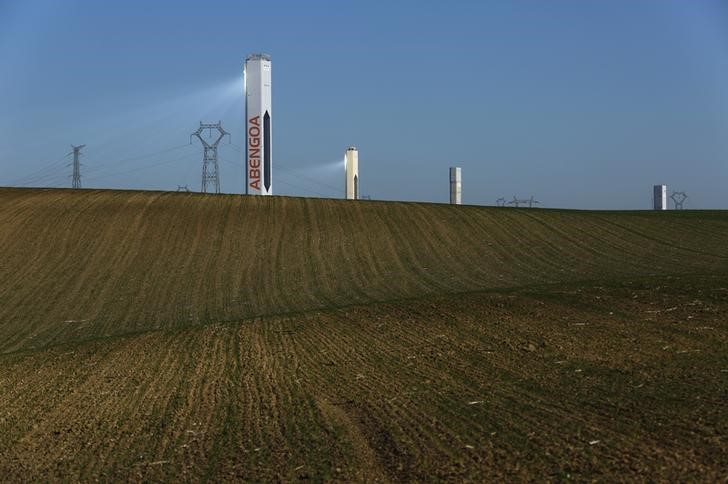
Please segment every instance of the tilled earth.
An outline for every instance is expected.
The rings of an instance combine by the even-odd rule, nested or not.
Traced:
[[[728,276],[695,275],[547,285],[411,299],[174,329],[153,329],[123,336],[99,337],[37,349],[16,351],[0,356],[0,477],[9,481],[66,480],[289,480],[300,479],[356,481],[447,480],[577,480],[722,481],[728,476]]]

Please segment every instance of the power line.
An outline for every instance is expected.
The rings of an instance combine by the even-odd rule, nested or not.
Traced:
[[[165,153],[184,147],[190,147],[190,144],[186,144],[152,153],[129,158],[113,162],[107,162],[102,165],[99,171],[99,165],[86,168],[86,172],[91,171],[92,177],[86,179],[95,179],[106,178],[119,174],[124,174],[136,171],[140,171],[152,167],[168,163],[166,160],[160,163],[147,164],[146,165],[119,172],[118,170],[118,165],[121,165],[128,162],[148,158],[157,154]],[[193,152],[187,152],[179,155],[168,162],[197,154]],[[115,163],[117,166],[108,166],[111,163]]]
[[[232,161],[227,160],[220,157],[219,160],[229,164],[238,168],[244,168],[244,165],[240,163]]]
[[[279,182],[299,190],[303,190],[320,196],[324,198],[329,198],[330,196],[314,190],[304,187],[300,185],[294,184],[287,182],[278,179]],[[238,168],[243,168],[244,166],[242,164],[230,161],[226,159],[218,158],[222,161]]]
[[[9,185],[13,186],[17,185],[22,186],[26,184],[32,183],[39,178],[44,178],[57,175],[57,173],[50,174],[46,171],[53,169],[60,169],[66,165],[65,161],[69,154],[67,154],[59,159],[40,168],[35,171],[14,180],[9,183]]]
[[[318,185],[325,188],[333,190],[341,194],[346,192],[340,187],[334,187],[334,186],[321,181],[310,177],[305,175],[299,170],[291,168],[281,164],[276,162],[276,168],[279,168],[285,171],[288,171],[295,174],[299,178],[304,179],[310,182]],[[232,147],[234,150],[238,150],[242,155],[242,148],[236,144],[230,143],[224,146]],[[244,165],[236,162],[232,162],[225,160],[220,160],[236,165],[236,166],[244,168]]]
[[[21,185],[14,185],[21,187],[37,187],[62,186],[66,186],[68,178],[68,175],[64,174],[53,174],[40,178],[29,181]]]
[[[325,183],[302,174],[299,170],[287,167],[278,163],[276,167],[295,174],[297,177],[308,180],[308,181],[336,191],[338,193],[342,194],[346,191],[339,187],[335,187],[326,183]]]
[[[223,145],[231,148],[241,154],[243,153],[243,148],[237,145],[232,143],[228,143],[227,145]]]
[[[196,154],[191,152],[171,160],[166,160],[127,170],[118,170],[118,166],[132,162],[148,158],[192,146],[191,142],[152,152],[91,165],[84,168],[86,182],[99,180],[144,170],[154,167],[165,165]],[[71,165],[66,164],[66,159],[75,152],[72,151],[62,157],[32,172],[9,182],[10,186],[34,186],[62,185],[66,175],[62,174],[62,169],[67,166],[73,166],[72,183],[73,188],[81,186],[80,161],[76,167],[76,158]],[[79,147],[79,156],[81,155],[80,151],[85,145]]]
[[[127,170],[99,175],[90,177],[91,178],[87,177],[87,181],[91,181],[96,180],[132,173],[145,170],[159,166],[170,164],[192,156],[196,156],[196,153],[191,153],[179,156],[172,159],[159,162],[158,163],[148,164],[144,166],[134,168]]]
[[[277,164],[277,167],[289,172],[297,177],[297,178],[305,180],[311,183],[317,184],[323,187],[334,190],[338,193],[342,193],[345,191],[340,189],[301,174],[296,170]],[[302,187],[301,185],[295,185],[290,183],[282,182],[286,185],[313,193],[326,198],[331,196],[320,192]],[[219,160],[229,164],[238,168],[244,168],[244,165],[240,163],[231,161],[220,157]]]
[[[66,177],[59,171],[67,165],[65,161],[72,152],[65,155],[57,160],[42,167],[28,174],[13,180],[8,184],[11,186],[28,186],[44,182],[53,179]],[[118,165],[146,158],[191,146],[191,144],[185,144],[141,155],[107,162],[100,164],[96,164],[86,167],[84,171],[96,176],[87,179],[97,179],[112,176],[117,172],[104,173],[119,167]],[[108,166],[113,164],[115,166]]]
[[[19,184],[15,184],[15,186],[25,187],[34,186],[39,186],[46,182],[50,180],[60,180],[67,181],[68,176],[64,173],[50,173],[45,175],[32,178],[25,181]]]
[[[118,160],[108,161],[101,163],[94,164],[94,165],[87,168],[88,171],[115,169],[120,165],[130,162],[152,157],[186,147],[192,147],[191,143],[184,144],[141,155],[126,158]]]

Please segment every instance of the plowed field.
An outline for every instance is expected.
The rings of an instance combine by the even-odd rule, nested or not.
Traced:
[[[727,478],[728,456],[728,214],[724,212],[593,212],[505,209],[419,204],[138,192],[1,189],[0,206],[0,480],[262,480],[323,479],[367,481],[532,479],[714,481]]]

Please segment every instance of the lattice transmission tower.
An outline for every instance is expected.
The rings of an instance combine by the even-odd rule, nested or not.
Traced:
[[[80,189],[82,187],[81,184],[80,163],[81,149],[87,145],[83,145],[77,146],[71,145],[72,149],[72,153],[74,157],[72,165],[73,166],[72,183],[72,188],[76,189]]]
[[[523,205],[527,205],[529,208],[533,208],[533,206],[542,203],[539,201],[535,200],[534,196],[532,196],[528,199],[519,199],[514,195],[513,199],[506,204],[513,205],[516,207]]]
[[[680,192],[674,191],[670,197],[673,201],[675,210],[681,210],[684,208],[684,204],[688,197],[684,191]]]
[[[227,135],[229,140],[231,135],[222,128],[221,122],[215,123],[204,123],[200,122],[200,126],[197,131],[191,134],[190,138],[196,136],[200,141],[204,148],[201,190],[205,194],[208,190],[208,184],[214,185],[214,193],[220,193],[220,185],[217,154],[219,142]],[[216,139],[210,143],[204,139],[201,135],[206,130],[208,130],[208,138],[212,138],[212,131],[217,130],[218,134]]]

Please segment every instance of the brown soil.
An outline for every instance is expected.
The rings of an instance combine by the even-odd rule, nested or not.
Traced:
[[[0,476],[7,481],[104,480],[163,481],[289,481],[297,479],[352,481],[468,481],[555,480],[722,481],[728,468],[728,254],[728,215],[722,212],[650,213],[597,213],[330,201],[88,191],[0,190],[0,374]]]

